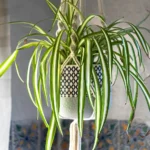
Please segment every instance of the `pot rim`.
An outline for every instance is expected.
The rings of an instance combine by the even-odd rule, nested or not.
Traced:
[[[79,67],[78,65],[73,65],[75,64],[71,65],[70,64],[68,65],[68,64],[64,67],[69,66],[72,67],[70,66],[74,67],[72,66]],[[92,64],[95,66],[102,66],[99,64]]]

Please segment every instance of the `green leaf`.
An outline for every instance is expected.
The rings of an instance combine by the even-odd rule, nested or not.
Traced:
[[[54,113],[55,119],[56,119],[57,125],[62,135],[62,131],[59,118],[59,109],[60,97],[57,96],[60,95],[59,90],[57,86],[58,86],[58,79],[59,63],[59,54],[61,39],[64,32],[65,31],[61,31],[56,39],[54,47],[52,51],[51,59],[50,72],[50,92],[51,106]]]
[[[72,3],[68,1],[64,2],[66,3],[71,7],[77,12],[78,12],[78,14],[81,18],[82,22],[84,19],[84,18],[81,11],[77,8],[77,6]]]
[[[42,84],[41,79],[41,75],[39,75],[38,78],[38,86],[37,84],[38,88],[38,91],[41,103],[42,105],[41,92],[41,82]]]
[[[86,88],[85,85],[85,63],[83,63],[80,69],[79,85],[78,90],[78,124],[79,128],[80,136],[82,136],[83,126],[84,109],[85,103]]]
[[[141,89],[142,90],[147,102],[148,107],[150,110],[150,94],[148,90],[144,84],[144,82],[140,79],[142,78],[138,77],[140,75],[137,75],[131,71],[130,70],[130,74],[138,84]],[[126,68],[122,67],[121,66],[117,60],[115,58],[114,61],[120,71],[121,73],[122,71],[121,75],[123,75],[123,70],[126,70],[124,69]],[[124,81],[124,76],[123,79]]]
[[[19,51],[17,50],[16,49],[13,53],[13,54],[10,55],[5,61],[0,64],[0,77],[6,72],[16,59],[17,56]]]
[[[37,48],[39,45],[37,45],[29,61],[28,66],[27,72],[26,81],[27,85],[26,83],[28,93],[31,100],[35,107],[38,109],[38,108],[37,104],[32,95],[32,93],[30,89],[30,76],[31,66],[34,59],[34,58]]]
[[[138,67],[137,63],[136,56],[133,46],[131,43],[132,42],[128,42],[130,46],[132,54],[133,61],[133,65],[137,71],[137,72],[135,70],[134,72],[138,77],[138,73],[137,74],[138,71]],[[134,91],[133,100],[134,108],[136,109],[137,102],[138,96],[138,86],[137,82],[134,81]],[[130,117],[128,123],[127,132],[134,118],[135,112],[136,111],[132,109],[131,114],[130,112]]]
[[[110,73],[108,69],[108,66],[103,53],[102,50],[99,45],[97,41],[94,38],[95,45],[96,45],[98,50],[101,63],[103,76],[102,93],[101,103],[100,101],[99,103],[100,99],[99,101],[98,99],[98,104],[96,99],[96,122],[100,122],[99,121],[101,122],[96,124],[98,124],[98,126],[96,126],[96,130],[100,133],[103,127],[107,117],[108,113],[109,106],[110,100],[110,75],[109,75]],[[98,134],[95,138],[95,140],[94,144],[93,149],[95,149],[97,141],[97,138]],[[96,90],[98,90],[97,88]],[[97,106],[98,105],[100,106]]]
[[[85,56],[86,58],[85,53],[85,48],[81,47],[80,49],[81,53],[81,60],[80,67],[85,61]]]
[[[142,78],[138,77],[140,75],[137,75],[131,71],[130,72],[131,75],[138,84],[141,89],[142,90],[147,102],[149,110],[150,108],[150,92],[149,94],[148,90],[144,84],[144,82],[140,79]],[[123,70],[126,70],[124,67],[123,68],[115,58],[114,61],[120,71],[122,72],[121,75],[123,75]],[[124,78],[123,76],[123,80],[126,80]]]
[[[36,47],[39,43],[39,42],[31,42],[26,44],[25,44],[20,47],[18,47],[18,50],[22,50],[27,49],[32,47]],[[42,40],[41,42],[40,40],[40,45],[42,45]],[[46,44],[43,44],[44,45],[46,46]]]
[[[150,12],[137,24],[135,25],[138,26],[138,27],[146,21],[149,17],[150,16]]]
[[[42,83],[42,88],[46,102],[47,106],[49,105],[48,102],[47,90],[46,83],[46,71],[44,67],[45,67],[45,65],[43,62],[40,66],[40,72]]]
[[[138,27],[139,29],[147,31],[149,33],[150,33],[150,29],[148,29],[144,27]]]
[[[68,20],[70,24],[71,24],[71,23],[73,12],[74,11],[70,5],[68,7],[68,13],[66,15],[68,16]],[[74,3],[70,1],[73,5],[74,5]],[[66,1],[65,2],[66,4]]]
[[[102,31],[97,31],[97,32],[86,34],[88,35],[83,36],[82,41],[87,38],[93,38],[94,37],[103,35]]]
[[[20,71],[19,70],[18,65],[15,60],[15,66],[18,77],[23,84],[24,82],[24,81],[20,75]]]
[[[78,49],[85,43],[85,39],[81,39],[81,40],[78,45]]]
[[[57,20],[57,19],[60,21],[60,23],[63,23],[66,28],[66,29],[70,29],[68,28],[69,21],[68,20],[67,21],[65,15],[61,12],[61,8],[63,6],[64,2],[61,2],[60,6],[59,7],[57,10],[55,15],[55,18],[52,24],[52,30]],[[58,23],[59,23],[59,22]]]
[[[39,74],[38,81],[38,89],[40,97],[41,99],[41,76]],[[37,107],[37,119],[38,121],[40,116],[39,115],[39,111]],[[36,100],[35,96],[35,92],[34,95],[34,97]],[[34,67],[34,69],[35,69],[35,68]]]
[[[117,67],[116,72],[113,83],[112,82],[112,86],[115,85],[118,75],[118,69]]]
[[[57,19],[58,19],[64,23],[67,28],[68,28],[68,23],[65,16],[60,10],[60,9],[62,5],[63,3],[64,5],[64,2],[60,4],[60,7],[58,8],[53,4],[51,4],[53,3],[48,0],[46,0],[49,7],[53,12],[55,14],[55,18],[53,22],[52,29],[54,25]]]
[[[99,52],[100,59],[102,68],[102,75],[103,77],[102,84],[103,82],[102,87],[102,98],[101,113],[102,111],[101,116],[101,127],[99,132],[100,132],[106,120],[107,115],[108,113],[108,109],[110,101],[110,89],[111,85],[110,78],[110,74],[107,63],[107,60],[106,60],[102,51],[96,40],[94,40]]]
[[[56,99],[60,99],[60,88],[61,74],[61,68],[60,59],[60,55],[59,53],[58,60],[58,70],[57,83],[58,94],[57,95],[58,98]],[[60,101],[58,101],[58,109],[60,106]]]
[[[57,8],[50,0],[46,0],[47,3],[49,7],[53,12],[55,15],[57,11]]]
[[[96,148],[98,140],[99,132],[101,124],[101,120],[100,122],[101,116],[101,105],[102,105],[101,103],[102,99],[100,85],[98,80],[97,75],[95,72],[94,67],[92,67],[92,74],[95,87],[96,98],[95,109],[94,108],[95,115],[95,123],[96,127],[95,134],[95,139],[94,143],[93,150]]]
[[[117,29],[122,31],[123,34],[127,34],[132,40],[134,44],[136,47],[136,49],[138,53],[138,57],[140,65],[143,63],[142,56],[141,48],[140,47],[139,42],[135,39],[137,38],[133,36],[130,32],[125,29],[124,29],[117,27],[116,26]]]
[[[35,26],[42,22],[49,20],[54,20],[50,17],[40,20],[34,24],[34,25],[31,29],[29,33],[29,36],[31,34],[34,29]]]
[[[86,39],[85,44],[86,42],[85,53],[85,75],[86,73],[85,79],[86,83],[85,81],[86,87],[86,88],[89,100],[92,107],[94,109],[92,96],[91,93],[91,84],[92,70],[92,56],[91,41],[88,39]]]
[[[126,76],[125,72],[126,74],[126,69],[123,69],[123,65],[122,67],[121,65],[117,59],[115,57],[114,60],[113,60],[116,65],[118,68],[121,76],[123,80],[126,92],[128,97],[129,97],[130,103],[131,106],[133,110],[135,109],[134,106],[132,95],[131,87],[130,84],[128,84]]]
[[[134,106],[133,101],[132,92],[130,84],[130,79],[129,75],[130,67],[130,58],[128,46],[126,39],[122,36],[121,35],[122,42],[123,40],[122,46],[123,44],[123,54],[124,58],[123,65],[126,69],[125,71],[124,69],[126,80],[127,84],[126,82],[127,88],[127,93],[129,97],[130,103],[133,110],[135,109]]]
[[[51,51],[53,47],[51,47],[47,49],[43,55],[41,59],[40,68],[40,72],[42,83],[42,88],[46,102],[47,106],[49,106],[48,101],[48,96],[46,82],[47,69],[49,68],[45,67],[47,62],[47,60]]]
[[[31,26],[34,30],[42,34],[47,34],[47,32],[45,31],[37,25],[34,24],[30,22],[20,21],[17,21],[13,22],[8,22],[11,24],[23,24]],[[49,41],[51,42],[51,38],[50,40],[49,36],[46,36]]]
[[[27,38],[28,36],[28,35],[24,37],[19,40],[17,45],[16,48],[16,49],[20,49],[20,50],[32,47],[32,46],[35,47],[33,46],[37,47],[36,46],[39,42],[41,42],[41,46],[48,48],[48,47],[52,44],[48,42],[48,41],[35,38]],[[38,43],[36,43],[37,41]]]
[[[130,68],[129,65],[130,61],[129,52],[128,45],[126,39],[122,36],[121,35],[122,40],[123,44],[122,42],[123,48],[123,53],[124,59],[123,64],[126,69],[126,73],[127,85],[129,84],[129,72]]]
[[[136,49],[138,52],[138,56],[140,65],[143,63],[142,54],[140,46],[137,40],[136,41],[136,37],[135,39],[134,36],[132,34],[128,33],[129,37],[130,36],[134,43],[136,47]]]
[[[76,11],[74,8],[72,11],[72,15],[70,15],[71,20],[71,24],[72,24],[74,20],[74,16]],[[73,2],[75,6],[79,6],[78,5],[79,0],[74,1],[72,0],[72,4]],[[71,8],[71,7],[70,6],[70,8]],[[71,16],[72,16],[72,17],[71,18]]]
[[[148,90],[143,82],[137,75],[132,72],[130,72],[131,75],[138,84],[141,89],[142,90],[146,100],[146,101],[150,112],[150,94]]]
[[[109,36],[107,32],[103,29],[101,29],[106,39],[108,50],[108,59],[109,69],[110,79],[112,79],[112,74],[113,60],[113,53],[111,41]]]
[[[38,87],[38,68],[40,59],[40,55],[42,47],[39,48],[38,46],[36,49],[36,51],[35,55],[37,55],[37,60],[35,68],[33,74],[33,88],[35,95],[35,100],[36,98],[39,113],[46,127],[48,127],[49,126],[45,117],[42,105],[42,101],[40,95]]]
[[[80,36],[84,30],[86,26],[93,18],[98,17],[100,20],[101,21],[104,23],[105,23],[104,18],[102,16],[98,15],[90,15],[89,17],[85,19],[81,26],[79,28],[77,32],[78,34],[78,36]]]
[[[146,44],[146,42],[143,36],[139,30],[136,26],[128,22],[127,22],[132,28],[133,29],[135,33],[138,38],[138,39],[140,42],[145,52],[148,54],[148,50]]]
[[[41,43],[39,43],[46,47],[48,47],[51,43],[52,45],[55,40],[56,39],[52,36],[46,33],[45,34],[36,32],[37,33],[28,34],[24,36],[19,40],[18,44],[19,46],[21,42],[22,43],[23,40],[23,43],[26,38],[27,42],[31,40],[30,39],[33,41],[40,42],[41,40]],[[44,36],[46,39],[48,36],[49,40],[48,41],[44,39],[43,40]],[[33,39],[30,38],[35,36],[36,36],[40,39],[35,38],[31,38]],[[42,40],[41,38],[42,37]]]
[[[50,118],[50,122],[47,134],[46,139],[46,141],[45,150],[51,150],[53,142],[55,137],[57,124],[55,118],[53,111],[52,114]]]
[[[117,19],[117,20],[112,22],[107,28],[110,29],[122,22],[122,20],[123,18],[119,19]]]

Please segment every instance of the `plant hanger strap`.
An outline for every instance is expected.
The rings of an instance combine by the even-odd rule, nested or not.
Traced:
[[[81,150],[81,138],[79,133],[77,121],[76,120],[74,121],[70,124],[70,141],[69,150]]]
[[[103,16],[104,16],[104,13],[103,4],[102,0],[97,0],[98,6],[98,10],[100,15]]]
[[[85,13],[84,6],[86,2],[85,0],[79,0],[79,8],[83,15],[87,15]]]

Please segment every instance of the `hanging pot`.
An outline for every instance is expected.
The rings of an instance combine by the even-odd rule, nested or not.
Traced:
[[[74,65],[67,65],[63,70],[61,77],[61,87],[60,109],[60,118],[65,119],[69,119],[74,120],[78,118],[78,97],[77,99],[78,94],[78,90],[79,74],[79,70],[78,66]],[[87,95],[86,97],[84,113],[84,120],[86,120],[93,119],[91,118],[93,114],[93,110],[90,104]],[[102,85],[102,70],[100,66],[101,65],[95,65],[94,67],[97,74],[100,85]],[[93,118],[94,120],[94,117]]]

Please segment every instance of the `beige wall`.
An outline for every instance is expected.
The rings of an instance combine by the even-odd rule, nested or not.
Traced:
[[[136,24],[140,21],[148,14],[148,9],[150,12],[150,0],[83,0],[84,6],[84,12],[86,16],[92,14],[104,14],[105,17],[108,24],[111,22],[122,18],[123,16],[125,20],[133,23]],[[109,113],[108,119],[127,120],[129,117],[131,108],[130,107],[129,101],[128,100],[126,105],[126,97],[125,92],[121,78],[119,77],[114,87],[112,87],[112,100],[111,107]],[[145,99],[143,95],[140,90],[139,95],[137,107],[135,119],[137,121],[143,121],[148,124],[150,125],[150,114],[147,107]],[[145,66],[145,71],[144,73],[141,69],[140,71],[143,78],[145,78],[150,75],[150,60],[143,54],[144,55],[143,59],[146,67]],[[144,36],[148,42],[149,44],[150,42],[150,34],[145,32],[143,32]],[[142,25],[150,29],[150,18]],[[145,82],[145,83],[149,90],[150,90],[150,78],[148,78]],[[95,20],[94,20],[90,23],[94,24],[98,24],[99,23],[96,18]],[[99,7],[98,3],[102,5]],[[99,9],[102,7],[102,10]],[[124,25],[121,26],[124,27]]]
[[[150,10],[150,1],[148,0],[103,0],[103,5],[104,11],[105,17],[106,15],[107,22],[110,22],[119,18],[120,18],[124,17],[125,19],[126,20],[136,24],[137,23],[141,20],[148,14],[147,10]],[[126,101],[126,95],[125,95],[123,86],[121,81],[119,77],[116,84],[113,88],[113,93],[112,98],[113,96],[112,105],[112,106],[109,112],[109,119],[118,119],[122,120],[124,119],[128,119],[130,110],[129,101],[128,101],[127,105],[125,105]],[[149,124],[150,126],[150,114],[147,107],[144,97],[140,91],[137,108],[135,119],[135,120],[140,121],[144,121],[144,122]],[[150,75],[150,60],[144,55],[143,59],[145,63],[146,67],[145,68],[145,72],[141,73],[144,78]],[[142,25],[149,28],[150,28],[150,18]],[[150,43],[150,34],[143,32],[144,35],[149,43]],[[150,78],[145,81],[145,82],[149,90],[150,90]]]
[[[8,150],[9,134],[10,125],[11,111],[11,77],[10,70],[1,78],[0,79],[0,150]],[[9,33],[9,26],[7,25],[0,25],[0,63],[10,54],[10,50]],[[6,0],[0,0],[0,24],[8,21],[8,17],[7,13]]]

